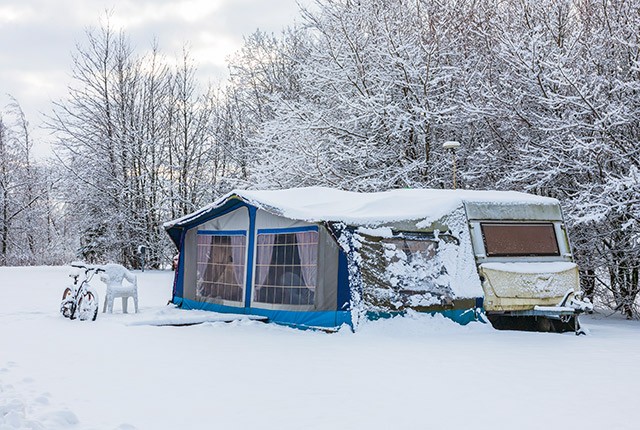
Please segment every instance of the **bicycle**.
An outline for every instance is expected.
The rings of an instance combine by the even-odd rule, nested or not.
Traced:
[[[99,298],[96,290],[89,284],[94,275],[100,272],[104,272],[103,268],[92,266],[88,266],[77,264],[71,264],[71,267],[84,270],[84,279],[80,282],[80,273],[76,272],[68,275],[74,279],[73,285],[65,289],[62,298],[60,310],[63,316],[72,320],[77,318],[82,321],[89,320],[95,321],[97,317],[99,305]]]

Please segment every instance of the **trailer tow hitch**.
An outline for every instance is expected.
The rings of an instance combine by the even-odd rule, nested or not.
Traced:
[[[582,328],[579,322],[579,314],[593,311],[593,305],[589,298],[581,296],[581,293],[576,293],[570,288],[565,294],[562,300],[557,306],[559,307],[570,308],[574,309],[575,314],[574,321],[575,333],[577,336],[582,334],[586,335],[588,332],[586,329]]]

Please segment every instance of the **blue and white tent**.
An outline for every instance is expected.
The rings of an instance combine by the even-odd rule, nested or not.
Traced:
[[[467,219],[467,210],[508,212],[519,204],[557,204],[557,201],[515,192],[407,189],[373,193],[357,193],[318,187],[264,191],[236,190],[196,212],[165,224],[165,229],[180,252],[173,293],[173,303],[184,308],[264,316],[274,322],[304,327],[338,327],[344,324],[354,325],[361,318],[392,314],[410,309],[429,312],[440,312],[463,323],[473,320],[482,306],[483,291],[478,276]]]

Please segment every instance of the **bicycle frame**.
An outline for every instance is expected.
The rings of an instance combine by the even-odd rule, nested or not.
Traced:
[[[67,288],[63,294],[63,299],[61,304],[60,311],[64,316],[73,320],[78,317],[82,320],[88,319],[81,313],[85,310],[80,308],[83,298],[91,298],[92,302],[92,312],[91,319],[95,320],[97,316],[97,311],[99,299],[97,293],[90,287],[90,282],[95,274],[105,271],[99,267],[71,264],[72,267],[84,270],[84,279],[79,281],[80,273],[70,275],[74,280],[72,286]]]

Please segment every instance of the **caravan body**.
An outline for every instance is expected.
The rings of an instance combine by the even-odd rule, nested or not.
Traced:
[[[484,294],[484,310],[496,328],[515,328],[538,329],[546,331],[563,331],[577,328],[577,314],[592,308],[590,303],[580,300],[579,293],[580,286],[578,268],[573,259],[568,234],[559,203],[546,205],[530,204],[515,204],[507,206],[497,206],[489,203],[467,202],[465,208],[471,234],[476,262]]]

